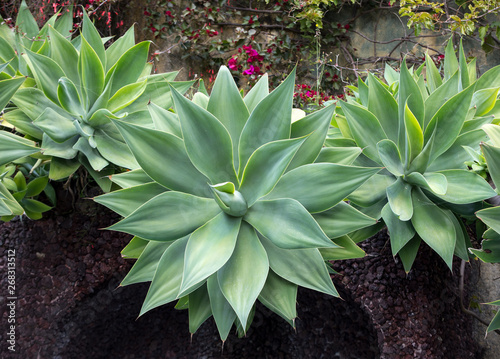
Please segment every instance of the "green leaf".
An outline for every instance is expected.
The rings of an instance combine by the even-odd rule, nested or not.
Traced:
[[[122,87],[110,98],[106,108],[113,112],[117,112],[123,109],[128,106],[132,103],[145,91],[147,84],[147,80],[141,81],[143,82],[132,83]]]
[[[487,124],[482,127],[482,128],[487,134],[490,139],[492,144],[497,147],[500,147],[500,126],[491,124]]]
[[[104,68],[99,56],[87,41],[83,35],[82,37],[82,43],[78,63],[78,70],[81,80],[81,91],[85,98],[84,105],[85,109],[89,110],[100,96],[104,89],[105,82],[104,81]]]
[[[25,34],[27,38],[31,39],[35,38],[38,34],[39,30],[38,26],[25,1],[23,0],[18,10],[18,14],[16,20],[16,28],[18,28]]]
[[[500,147],[491,146],[485,143],[481,143],[481,149],[484,156],[488,165],[488,169],[492,180],[496,188],[500,188]]]
[[[37,196],[44,190],[48,183],[48,177],[44,176],[43,177],[39,177],[34,179],[27,184],[25,197],[32,197]]]
[[[382,210],[382,217],[388,229],[390,237],[391,248],[393,256],[400,252],[400,251],[415,235],[415,231],[410,221],[403,221],[399,219],[395,213],[391,209],[389,204],[386,204]]]
[[[473,172],[465,170],[444,170],[437,173],[444,175],[448,183],[447,189],[445,195],[437,194],[438,197],[448,202],[458,204],[467,204],[487,199],[497,195],[491,187],[486,180],[485,180],[479,175]]]
[[[416,188],[412,192],[412,196],[414,211],[413,217],[411,219],[413,226],[418,234],[432,249],[438,253],[451,270],[456,239],[455,227],[445,211],[438,207],[428,199],[420,189]]]
[[[319,248],[321,254],[325,260],[340,260],[360,258],[364,257],[367,254],[353,242],[349,236],[345,235],[344,236],[333,239],[334,243],[335,243],[341,248]]]
[[[25,79],[24,77],[15,78],[3,80],[0,81],[0,111],[2,111],[22,84],[24,83]]]
[[[376,173],[380,171],[380,168],[373,168],[349,166],[326,163],[317,163],[302,166],[287,173],[281,178],[274,189],[265,199],[267,200],[283,198],[292,198],[298,201],[311,213],[322,212],[336,205],[350,194]]]
[[[251,113],[249,118],[242,131],[239,143],[239,173],[242,173],[249,158],[255,150],[264,144],[270,142],[289,138],[291,129],[291,119],[295,74],[295,68],[284,82],[270,94],[260,101]]]
[[[127,246],[121,251],[121,254],[122,258],[129,259],[135,259],[139,258],[139,257],[146,247],[149,242],[150,244],[150,241],[148,241],[136,236],[134,236]],[[159,242],[162,243],[164,242]]]
[[[487,328],[487,333],[496,330],[500,328],[500,311],[498,311],[490,323]],[[496,302],[486,303],[487,304],[499,305],[500,301],[494,301]]]
[[[364,154],[375,162],[380,163],[380,159],[377,150],[376,146],[379,141],[387,138],[386,134],[377,118],[369,111],[359,106],[341,102],[341,107],[345,114],[351,131],[357,144],[362,148]]]
[[[39,152],[40,148],[36,147],[34,142],[25,139],[19,136],[10,133],[5,131],[0,131],[0,166],[4,165],[10,162],[29,155]]]
[[[216,216],[220,211],[219,206],[211,199],[202,198],[179,192],[166,192],[155,197],[146,203],[141,207],[119,222],[107,228],[109,229],[129,233],[148,240],[167,241],[175,240],[192,232]]]
[[[432,192],[437,195],[443,195],[447,192],[448,184],[447,177],[440,173],[424,173],[423,175],[417,172],[413,172],[406,176],[405,178],[408,183],[419,186],[428,190]]]
[[[112,182],[123,188],[128,188],[139,185],[154,182],[141,168],[136,170],[130,171],[112,175],[110,178]]]
[[[405,112],[406,106],[407,106],[419,123],[422,128],[424,124],[424,117],[425,111],[424,100],[417,84],[410,73],[407,68],[406,62],[404,59],[401,70],[398,95],[399,117],[399,141],[398,146],[401,148],[405,142],[406,136],[404,124]]]
[[[238,152],[239,139],[244,126],[247,121],[249,116],[249,112],[241,96],[230,72],[227,67],[221,65],[216,79],[214,83],[208,104],[207,109],[212,114],[222,123],[229,133],[232,141],[233,160],[236,171],[238,171],[238,161],[239,157]]]
[[[475,117],[483,116],[490,112],[494,107],[498,96],[499,90],[498,86],[497,88],[492,88],[479,90],[474,93],[472,100],[471,107],[476,109]]]
[[[395,70],[386,62],[385,64],[384,77],[387,82],[389,86],[398,81],[399,81],[399,73]]]
[[[397,143],[398,139],[398,104],[392,95],[373,75],[369,74],[368,104],[367,109],[374,115],[375,115],[384,131],[389,139]]]
[[[377,149],[381,160],[383,164],[387,169],[390,172],[397,177],[401,176],[405,173],[404,168],[399,151],[398,146],[391,140],[387,139],[381,141],[377,143]]]
[[[276,246],[269,240],[261,236],[259,238],[267,253],[270,268],[279,276],[297,285],[324,293],[338,297],[339,295],[332,282],[323,258],[318,249],[314,248],[308,249],[283,249]]]
[[[425,58],[426,69],[427,85],[430,93],[432,94],[435,90],[441,86],[443,82],[442,81],[439,71],[434,63],[434,62],[430,56],[426,53]]]
[[[291,249],[322,247],[337,247],[325,234],[313,218],[307,211],[298,201],[288,198],[266,201],[259,201],[252,206],[245,215],[244,220],[249,223],[264,236],[270,240],[276,245],[282,248]]]
[[[314,214],[313,217],[325,233],[330,238],[337,238],[343,236],[359,229],[373,225],[378,221],[364,214],[345,202],[341,202],[332,208],[324,212]]]
[[[242,224],[233,254],[227,262],[218,272],[218,279],[221,290],[227,300],[230,304],[243,326],[246,327],[249,314],[265,283],[269,269],[269,263],[266,251],[260,242],[253,228],[246,224]]]
[[[498,87],[498,86],[500,79],[500,66],[495,66],[487,71],[477,80],[476,85],[476,91],[489,88],[493,88]]]
[[[107,66],[106,65],[106,56],[104,46],[100,35],[85,11],[83,11],[83,23],[81,36],[80,36],[82,40],[85,39],[98,57],[103,67]],[[84,43],[86,41],[82,41],[82,48]]]
[[[184,263],[184,272],[181,286],[179,296],[183,296],[186,291],[203,281],[224,266],[231,256],[235,247],[241,223],[241,217],[237,218],[221,213],[192,233],[186,247],[186,251]]]
[[[50,108],[47,108],[33,123],[43,131],[47,135],[54,141],[58,143],[62,143],[75,136],[78,134],[76,127],[75,129],[74,121],[71,117],[67,116],[62,116]]]
[[[107,132],[102,130],[97,130],[94,134],[94,140],[96,144],[100,154],[107,160],[121,167],[129,169],[135,169],[139,167],[137,162],[131,152],[128,146],[122,141],[117,140]]]
[[[213,184],[229,181],[234,183],[238,183],[233,163],[232,142],[229,134],[227,130],[221,122],[209,112],[196,105],[178,93],[175,89],[171,88],[176,110],[180,120],[184,142],[189,158],[193,164],[198,170],[209,178]]]
[[[493,208],[484,209],[480,211],[477,212],[476,215],[482,221],[498,233],[500,233],[500,207],[491,207]]]
[[[109,163],[109,162],[102,157],[98,151],[89,144],[89,139],[80,137],[77,141],[73,147],[74,149],[79,151],[86,157],[94,171],[98,172],[105,168]]]
[[[425,130],[432,118],[445,102],[458,93],[458,89],[459,75],[457,71],[451,78],[444,83],[438,88],[426,99],[425,104],[425,116],[423,130]]]
[[[177,299],[177,295],[181,284],[183,271],[185,249],[189,237],[187,236],[173,242],[163,254],[157,266],[156,271],[140,312],[140,316],[152,309]]]
[[[407,221],[411,219],[413,215],[413,206],[411,193],[412,191],[412,186],[408,183],[404,181],[401,177],[398,177],[396,181],[391,186],[387,187],[387,196],[390,207],[392,211],[397,216],[399,220],[403,221]]]
[[[78,117],[82,117],[85,113],[76,86],[69,78],[63,77],[59,79],[57,91],[59,103],[60,103],[62,108],[72,114]]]
[[[66,159],[54,157],[51,160],[49,178],[53,180],[60,180],[68,177],[76,171],[81,165],[79,161],[75,159]]]
[[[213,198],[207,185],[208,179],[197,170],[190,161],[185,149],[183,141],[179,138],[173,135],[160,131],[153,130],[128,124],[118,121],[113,121],[120,131],[127,144],[131,150],[139,164],[150,177],[162,185],[172,190],[191,193],[200,196]],[[160,165],[151,159],[162,159]],[[164,155],[168,152],[168,156]]]
[[[405,159],[407,166],[420,154],[423,148],[424,142],[424,137],[422,129],[418,121],[409,108],[405,103],[404,121],[406,133],[406,138],[407,142],[405,142],[406,151]]]
[[[432,118],[424,133],[424,137],[427,143],[435,130],[435,134],[430,162],[431,162],[453,145],[459,135],[467,114],[471,102],[474,89],[474,84],[468,88],[454,96],[443,105]]]
[[[166,188],[154,182],[146,183],[124,189],[111,192],[94,198],[94,201],[109,208],[124,217],[128,216],[138,208],[151,199],[167,191]]]
[[[134,83],[138,80],[147,62],[150,43],[149,41],[145,41],[136,45],[129,49],[123,54],[121,56],[114,66],[107,72],[105,81],[106,85],[110,81],[112,81],[112,85],[110,94],[113,95],[120,89],[127,85]]]
[[[53,208],[37,200],[23,198],[21,202],[21,204],[25,210],[26,213],[30,212],[34,214],[38,213],[42,213],[51,210],[49,209]],[[29,216],[32,219],[37,219],[41,218],[41,216],[37,216],[37,218],[32,218]]]
[[[58,84],[59,78],[66,76],[60,66],[53,60],[49,57],[32,52],[26,49],[26,53],[24,57],[30,66],[36,81],[37,85],[50,100],[55,104],[59,104],[57,93]]]
[[[12,98],[12,100],[16,106],[20,109],[33,121],[37,119],[46,109],[46,108],[50,108],[62,116],[66,116],[69,114],[60,107],[51,101],[45,96],[43,92],[38,89],[32,88],[20,88],[15,94]],[[54,91],[57,91],[57,85],[56,83]]]
[[[451,37],[445,49],[444,68],[444,79],[445,81],[452,77],[457,71],[459,68],[458,60],[457,60],[453,46],[453,40]]]
[[[299,148],[304,142],[305,138],[282,140],[268,143],[257,149],[250,157],[243,173],[239,190],[247,202],[248,207],[252,206],[257,200],[270,192],[282,176],[293,157]]]
[[[204,285],[197,289],[190,294],[189,295],[188,307],[189,321],[189,330],[191,334],[195,333],[199,328],[212,314],[210,305],[210,301],[206,286]]]
[[[395,182],[395,178],[392,176],[375,174],[362,185],[352,193],[348,197],[351,201],[363,207],[368,207],[378,202],[384,198],[386,198],[386,188],[391,185]]]
[[[297,292],[298,286],[282,278],[270,270],[264,286],[258,298],[260,302],[264,304],[268,308],[282,317],[294,327],[295,327],[295,319],[297,316],[296,308],[297,296]]]
[[[105,72],[108,73],[109,69],[113,67],[123,54],[135,45],[135,25],[132,25],[126,32],[123,36],[119,37],[107,50],[106,48],[106,67]]]
[[[417,235],[410,240],[398,253],[403,263],[404,268],[406,273],[409,273],[416,257],[420,246],[421,240]]]
[[[52,156],[61,158],[66,159],[73,159],[78,154],[78,150],[72,147],[76,144],[79,137],[75,136],[62,143],[58,143],[54,141],[44,132],[41,146],[42,154],[48,156]]]
[[[260,77],[260,78],[257,82],[244,97],[244,101],[248,109],[249,113],[253,112],[253,111],[259,102],[269,95],[269,86],[268,75],[267,73]]]
[[[73,28],[73,7],[69,7],[62,10],[62,14],[57,20],[54,25],[54,27],[58,32],[64,36],[70,36],[71,34],[70,32]]]
[[[162,256],[173,242],[162,242],[148,241],[146,246],[133,266],[120,284],[120,286],[125,286],[133,284],[151,281],[153,280],[157,267]]]
[[[178,116],[174,113],[170,111],[164,109],[158,106],[153,103],[148,104],[148,109],[156,129],[172,134],[182,139],[182,133]]]
[[[11,125],[15,128],[17,132],[27,135],[35,139],[42,139],[43,133],[37,126],[33,124],[31,119],[22,111],[20,109],[16,109],[3,114],[4,126],[5,122]]]
[[[307,136],[306,140],[297,152],[287,169],[289,171],[302,165],[313,162],[318,156],[322,148],[324,142],[335,110],[335,106],[331,105],[302,118],[299,120],[292,123],[291,130],[291,138],[297,138]]]
[[[347,165],[351,165],[359,156],[362,152],[361,148],[357,147],[323,147],[315,161],[315,163],[333,163]]]
[[[80,78],[78,75],[78,52],[68,39],[52,27],[49,27],[50,44],[51,52],[50,56],[62,69],[66,77],[70,79],[76,86],[80,87]]]
[[[210,302],[212,313],[218,329],[221,340],[224,342],[227,338],[231,329],[236,318],[236,314],[229,303],[224,296],[220,288],[219,283],[217,277],[217,273],[208,278],[207,282],[207,286]]]

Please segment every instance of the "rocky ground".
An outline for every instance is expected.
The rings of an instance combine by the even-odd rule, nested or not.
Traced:
[[[418,257],[411,274],[407,277],[400,264],[394,261],[384,232],[362,244],[368,254],[367,258],[334,263],[340,274],[333,277],[344,301],[304,289],[299,290],[297,328],[296,332],[278,316],[259,305],[252,327],[245,338],[239,339],[232,333],[222,348],[213,320],[207,321],[192,338],[189,334],[187,312],[174,310],[173,304],[158,308],[136,319],[147,290],[147,284],[122,288],[117,286],[132,264],[120,258],[120,251],[128,242],[129,236],[101,229],[117,221],[118,217],[91,201],[80,199],[73,206],[60,206],[39,221],[19,220],[0,225],[0,306],[3,312],[0,328],[0,354],[4,358],[232,358],[481,358],[480,348],[471,340],[471,319],[460,312],[458,298],[458,274],[450,272],[438,257],[425,248]],[[8,351],[7,262],[9,249],[16,251],[16,353]]]

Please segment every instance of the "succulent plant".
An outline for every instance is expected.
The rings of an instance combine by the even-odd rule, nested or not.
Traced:
[[[113,120],[142,169],[116,175],[111,178],[124,189],[94,198],[126,218],[108,228],[128,233],[135,236],[122,253],[127,258],[139,258],[121,285],[152,281],[141,311],[141,315],[154,308],[178,299],[177,307],[189,309],[190,330],[193,334],[205,320],[213,315],[222,340],[226,339],[234,322],[242,333],[250,326],[255,301],[259,301],[293,325],[296,317],[295,305],[298,285],[338,297],[324,260],[335,256],[335,250],[343,251],[343,255],[359,254],[360,249],[340,248],[322,229],[311,213],[324,212],[335,206],[349,207],[342,199],[380,169],[357,167],[328,163],[313,163],[321,149],[335,108],[329,107],[305,117],[291,124],[294,77],[294,72],[270,94],[265,76],[243,99],[228,69],[222,66],[218,74],[210,97],[198,92],[191,101],[172,89],[176,117],[154,115],[157,128],[152,129]],[[340,238],[340,242],[350,244],[346,234],[376,221],[357,221],[348,217],[344,221],[324,220]]]
[[[465,164],[469,155],[463,146],[477,149],[480,141],[486,137],[480,126],[495,119],[490,113],[495,110],[500,76],[500,67],[493,68],[476,82],[474,62],[467,64],[461,48],[460,59],[456,59],[450,42],[445,59],[444,81],[440,76],[433,62],[427,56],[426,67],[426,81],[421,74],[422,68],[411,70],[403,63],[400,74],[386,69],[387,85],[370,73],[366,83],[360,80],[358,88],[352,88],[357,96],[341,103],[336,122],[344,141],[351,141],[364,150],[354,163],[367,166],[384,166],[385,170],[374,176],[348,198],[364,212],[375,218],[382,217],[390,233],[392,253],[400,257],[406,270],[410,270],[422,240],[441,256],[451,269],[454,253],[467,261],[468,257],[469,238],[458,215],[473,215],[475,210],[482,208],[481,201],[496,195],[490,185],[481,176],[468,170]]]

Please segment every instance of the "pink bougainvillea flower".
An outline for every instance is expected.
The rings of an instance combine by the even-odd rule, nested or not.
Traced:
[[[237,62],[237,58],[233,57],[229,59],[228,64],[229,69],[235,71],[233,70],[237,70],[238,67]]]

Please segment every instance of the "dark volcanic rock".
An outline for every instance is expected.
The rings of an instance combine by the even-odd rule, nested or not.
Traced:
[[[0,251],[1,283],[0,304],[3,309],[0,337],[2,358],[169,358],[380,358],[478,358],[478,349],[470,338],[470,319],[461,314],[456,296],[458,277],[450,272],[436,255],[424,248],[408,277],[392,257],[384,232],[362,244],[368,254],[367,258],[333,263],[339,274],[333,278],[343,300],[303,289],[299,289],[297,331],[293,330],[286,322],[263,306],[258,305],[253,325],[245,338],[239,339],[233,332],[222,348],[214,322],[211,318],[190,338],[187,311],[176,311],[171,304],[158,308],[137,319],[148,285],[144,284],[123,288],[117,286],[133,263],[121,259],[120,250],[128,243],[129,235],[99,230],[117,221],[118,217],[89,200],[78,200],[73,211],[70,205],[60,207],[40,221],[18,220],[0,225]],[[9,250],[16,250],[16,353],[9,352],[6,345],[8,311],[6,298],[7,282],[6,259]]]

